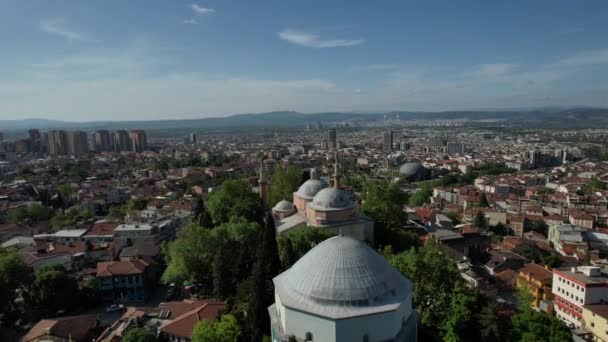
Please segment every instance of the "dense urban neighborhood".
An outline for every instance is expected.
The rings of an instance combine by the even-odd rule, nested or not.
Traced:
[[[295,129],[253,132],[194,132],[169,137],[142,130],[38,130],[11,133],[12,139],[0,139],[0,340],[10,341],[312,341],[608,341],[608,155],[606,151],[607,129],[556,130],[512,129],[496,124],[474,125],[469,122],[445,120],[401,121],[396,113],[372,122],[314,122]]]

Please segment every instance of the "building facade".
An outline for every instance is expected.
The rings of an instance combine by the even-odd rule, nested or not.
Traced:
[[[335,236],[317,245],[299,260],[289,269],[273,279],[275,287],[275,303],[268,308],[271,319],[271,337],[273,342],[284,342],[291,341],[290,336],[295,336],[297,341],[349,342],[354,341],[376,342],[385,341],[416,341],[417,327],[417,315],[412,306],[412,284],[396,270],[379,254],[363,242],[345,236]]]

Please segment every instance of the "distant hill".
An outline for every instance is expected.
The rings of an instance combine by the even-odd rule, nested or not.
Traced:
[[[51,129],[57,128],[74,129],[130,129],[134,128],[154,130],[161,129],[209,129],[213,130],[222,129],[267,128],[278,128],[301,127],[307,124],[338,122],[374,121],[383,119],[385,113],[364,113],[330,112],[307,114],[291,111],[280,111],[264,113],[238,114],[226,117],[176,120],[132,121],[99,121],[78,123],[38,119],[10,120],[0,120],[0,130],[26,130],[30,128]],[[475,121],[498,120],[517,126],[521,124],[527,127],[562,127],[566,128],[599,127],[608,127],[608,109],[578,107],[576,108],[555,108],[516,110],[487,110],[465,111],[421,112],[396,111],[391,113],[398,113],[401,120],[460,120]]]

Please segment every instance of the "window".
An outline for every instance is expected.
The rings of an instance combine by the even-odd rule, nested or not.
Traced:
[[[369,342],[369,338],[368,334],[364,334],[363,337],[363,342]]]
[[[313,341],[313,337],[311,332],[307,332],[305,335],[306,341]]]

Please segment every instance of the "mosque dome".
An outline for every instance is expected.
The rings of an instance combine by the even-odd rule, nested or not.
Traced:
[[[336,319],[367,315],[396,310],[401,304],[406,302],[412,290],[412,283],[388,263],[386,259],[363,242],[345,236],[336,236],[324,241],[312,249],[289,269],[273,279],[277,293],[283,306],[328,318]]]
[[[290,211],[294,210],[294,204],[286,200],[282,200],[276,204],[273,208],[273,210],[278,211]]]
[[[307,199],[312,199],[321,189],[327,188],[328,184],[322,180],[318,179],[309,179],[301,185],[299,189],[297,190],[296,195],[302,198]]]
[[[399,170],[400,174],[407,178],[415,176],[421,176],[425,169],[420,163],[416,162],[407,162],[402,165]]]
[[[310,205],[313,209],[322,211],[333,210],[337,210],[353,208],[354,204],[348,196],[344,191],[333,188],[325,188],[318,192],[314,197]]]

